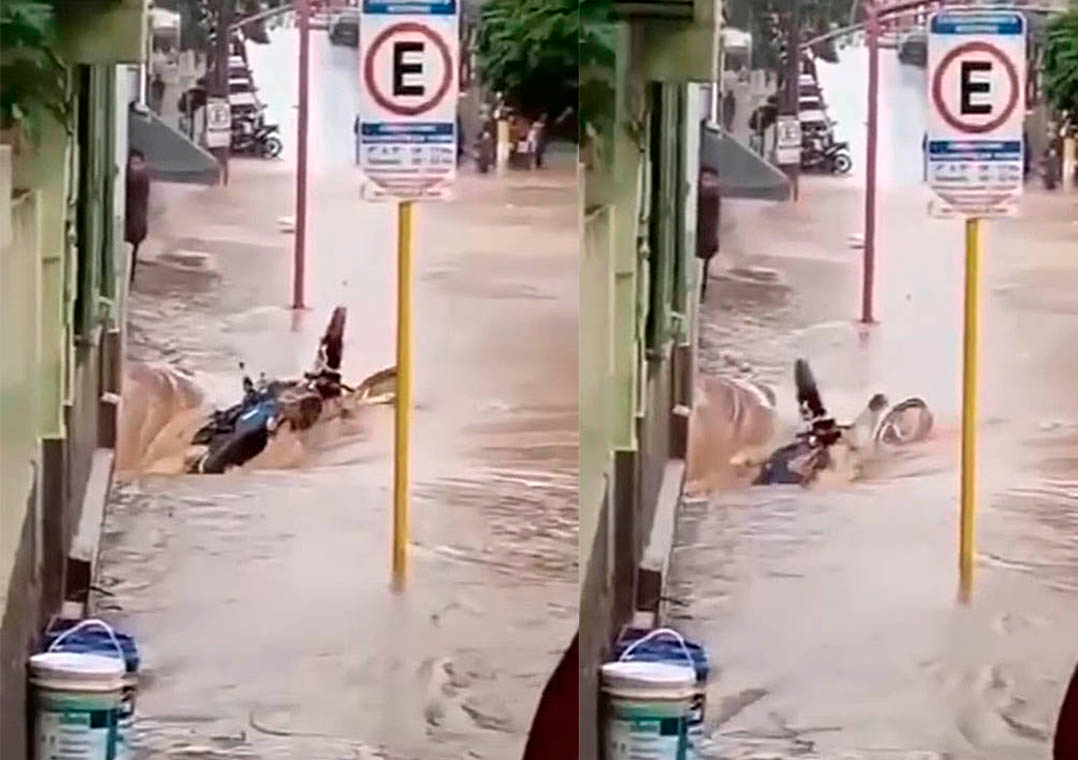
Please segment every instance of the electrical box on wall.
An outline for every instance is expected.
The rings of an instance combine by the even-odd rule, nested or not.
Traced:
[[[689,21],[694,20],[694,0],[614,0],[615,13],[622,18],[631,18],[635,17],[650,18],[679,19]]]
[[[711,26],[716,12],[721,12],[722,0],[613,0],[614,12],[619,18],[626,19],[638,18],[645,19],[662,19],[700,25]]]

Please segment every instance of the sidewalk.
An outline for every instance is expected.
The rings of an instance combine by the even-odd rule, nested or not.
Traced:
[[[415,386],[409,587],[401,597],[389,593],[392,409],[379,409],[347,445],[307,451],[297,470],[234,473],[219,477],[144,477],[118,487],[105,527],[100,608],[134,633],[145,650],[138,733],[146,757],[212,753],[265,758],[518,758],[539,693],[575,628],[577,597],[576,435],[577,217],[574,173],[555,171],[499,179],[462,174],[455,203],[419,205],[415,270]],[[292,215],[292,175],[283,162],[239,161],[227,188],[155,187],[155,201],[168,210],[155,218],[132,300],[130,357],[188,368],[211,399],[227,400],[239,393],[238,361],[271,374],[293,373],[308,366],[329,310],[340,302],[349,307],[344,371],[355,378],[394,363],[395,257],[393,207],[359,203],[354,169],[323,178],[312,188],[307,299],[311,310],[296,317],[289,311],[292,237],[278,231],[277,219]],[[209,255],[205,269],[181,272],[169,258],[184,249]]]
[[[1078,629],[1078,548],[1071,528],[1078,519],[1078,486],[1073,465],[1078,447],[1078,401],[1074,393],[1073,343],[1078,312],[1078,220],[1074,197],[1028,188],[1021,219],[986,222],[982,265],[977,554],[972,606],[956,604],[958,453],[960,413],[963,257],[962,222],[929,219],[921,189],[881,193],[875,306],[878,325],[859,326],[861,251],[850,247],[849,234],[860,232],[861,192],[854,183],[835,178],[805,177],[800,202],[778,205],[732,202],[724,209],[723,252],[715,267],[760,265],[777,270],[785,286],[745,288],[719,278],[708,291],[700,364],[704,374],[748,374],[774,386],[782,419],[796,418],[791,374],[795,357],[809,358],[830,411],[849,420],[877,390],[896,400],[915,394],[926,399],[936,416],[935,436],[902,457],[870,462],[863,480],[844,488],[813,490],[779,487],[736,490],[682,508],[672,566],[670,619],[707,646],[716,670],[708,696],[706,758],[805,757],[814,760],[909,760],[915,757],[997,760],[1045,755],[1061,697],[1074,666],[1073,630]]]

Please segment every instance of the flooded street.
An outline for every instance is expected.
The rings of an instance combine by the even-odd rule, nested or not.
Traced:
[[[852,419],[876,391],[896,401],[913,395],[926,399],[936,418],[932,438],[889,460],[868,462],[864,479],[845,487],[808,491],[788,486],[727,490],[682,511],[671,575],[671,621],[707,646],[716,669],[708,695],[706,757],[734,760],[785,758],[829,760],[1007,760],[1049,758],[1058,707],[1078,654],[1078,396],[1074,391],[1078,304],[1078,203],[1073,194],[1048,194],[1031,182],[1019,219],[986,222],[982,275],[977,551],[972,605],[957,602],[963,243],[961,222],[929,219],[920,182],[924,70],[899,65],[893,53],[881,53],[881,135],[875,326],[859,326],[861,254],[848,239],[863,228],[864,51],[846,51],[839,66],[820,65],[820,80],[841,140],[850,139],[856,168],[852,178],[803,177],[799,202],[779,205],[724,201],[722,264],[777,269],[782,284],[747,286],[716,277],[703,307],[701,372],[755,379],[775,387],[782,421],[796,421],[792,363],[799,356],[810,360],[828,408],[840,420]]]
[[[393,425],[392,406],[370,407],[349,431],[305,445],[270,469],[245,468],[220,476],[121,474],[106,517],[97,608],[135,635],[144,652],[135,742],[137,758],[425,758],[510,758],[519,756],[540,691],[577,624],[577,218],[575,165],[566,161],[538,174],[515,173],[504,179],[462,174],[453,203],[420,205],[417,213],[411,541],[408,588],[401,596],[389,593]],[[395,218],[392,206],[360,203],[352,140],[357,87],[355,49],[330,46],[323,33],[312,34],[311,188],[309,199],[307,312],[289,311],[293,238],[277,222],[294,214],[295,31],[284,29],[269,47],[249,46],[253,72],[272,121],[280,121],[286,150],[282,161],[233,160],[227,188],[154,187],[151,231],[130,304],[129,361],[185,375],[210,404],[234,403],[241,395],[239,362],[253,375],[293,376],[310,367],[329,313],[338,303],[349,308],[342,374],[350,383],[395,363]],[[124,403],[159,410],[163,400],[129,383]]]

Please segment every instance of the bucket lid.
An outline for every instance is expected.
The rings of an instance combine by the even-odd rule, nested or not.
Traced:
[[[34,655],[30,658],[30,668],[34,680],[65,681],[76,681],[99,688],[119,688],[125,669],[123,661],[117,658],[93,654],[73,652],[53,652]]]
[[[54,651],[61,651],[94,654],[115,658],[119,656],[112,638],[107,631],[94,627],[88,627],[68,635]],[[139,670],[140,658],[137,646],[132,636],[121,631],[113,629],[113,633],[122,650],[127,672],[134,673]],[[40,647],[42,652],[47,651],[57,638],[82,621],[75,619],[62,618],[56,621],[44,635]]]
[[[684,653],[679,642],[668,638],[656,638],[643,643],[635,648],[630,656],[630,661],[666,662],[688,666]],[[710,672],[710,663],[706,650],[698,643],[685,639],[684,644],[692,659],[698,681],[707,682]],[[629,627],[625,629],[614,645],[613,656],[619,659],[629,647],[651,632],[651,629]]]
[[[642,661],[607,662],[601,669],[604,686],[611,688],[654,689],[665,689],[684,690],[692,687],[696,681],[696,671],[687,665],[678,665],[670,663]]]

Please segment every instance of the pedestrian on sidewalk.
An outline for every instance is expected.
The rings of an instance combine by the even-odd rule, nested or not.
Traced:
[[[355,165],[359,166],[361,160],[360,151],[360,140],[361,120],[359,114],[355,118],[353,126],[355,158]]]
[[[727,132],[731,132],[734,122],[736,110],[736,98],[731,88],[727,90],[723,97],[722,106],[722,115],[724,128]]]
[[[922,181],[927,183],[928,155],[928,147],[927,132],[925,132],[923,136],[922,143]]]
[[[706,298],[706,288],[709,276],[710,262],[719,251],[719,231],[721,208],[719,177],[716,171],[707,167],[699,169],[697,192],[697,223],[696,240],[697,246],[696,257],[703,261],[700,297],[702,301]]]
[[[154,74],[153,78],[150,84],[151,109],[157,114],[161,115],[166,86],[160,72]]]
[[[132,148],[129,153],[125,176],[125,242],[132,244],[129,281],[133,285],[138,257],[138,251],[148,232],[148,203],[150,187],[150,177],[143,153],[136,148]]]
[[[461,165],[463,160],[465,149],[465,137],[462,126],[462,122],[459,112],[456,116],[456,162],[458,169]]]

